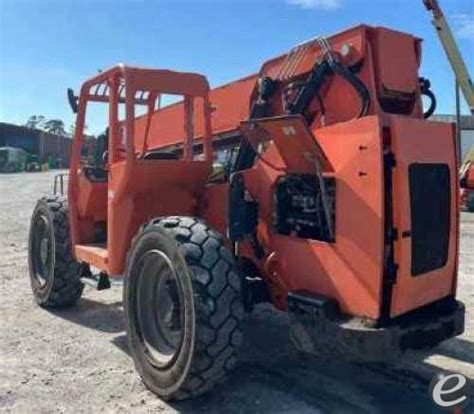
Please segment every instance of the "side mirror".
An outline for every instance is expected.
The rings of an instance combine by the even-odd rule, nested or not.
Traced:
[[[68,88],[67,91],[68,101],[71,108],[74,114],[75,113],[76,114],[78,110],[78,97],[74,95],[74,92],[72,88]]]

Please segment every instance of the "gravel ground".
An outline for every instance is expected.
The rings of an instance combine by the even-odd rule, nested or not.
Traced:
[[[246,318],[244,326],[244,345],[240,364],[231,379],[209,395],[195,400],[171,404],[164,402],[146,390],[135,371],[127,349],[120,286],[101,292],[87,288],[77,307],[62,311],[46,311],[35,305],[30,289],[27,271],[27,232],[31,213],[37,198],[51,192],[53,172],[41,173],[0,175],[0,412],[164,412],[247,413],[251,412],[294,413],[362,413],[439,412],[432,405],[427,393],[428,383],[434,374],[440,372],[461,372],[474,381],[474,214],[462,213],[461,238],[461,256],[459,274],[459,297],[467,306],[466,331],[464,335],[445,342],[430,352],[414,352],[407,355],[395,365],[359,365],[330,360],[303,357],[296,352],[288,340],[286,316],[263,305]]]

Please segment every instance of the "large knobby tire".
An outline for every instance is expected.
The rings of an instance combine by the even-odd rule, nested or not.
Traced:
[[[81,296],[84,286],[80,279],[85,267],[72,257],[69,227],[67,201],[61,197],[44,197],[38,201],[33,213],[30,226],[28,250],[29,273],[32,289],[38,304],[44,307],[65,307],[74,305]]]
[[[238,350],[242,337],[240,324],[244,314],[241,293],[241,281],[233,256],[225,247],[223,238],[199,219],[188,217],[168,217],[153,220],[142,228],[134,239],[127,260],[124,300],[129,347],[136,367],[146,386],[161,397],[167,399],[184,399],[199,395],[211,389],[216,383],[221,382],[236,363]]]

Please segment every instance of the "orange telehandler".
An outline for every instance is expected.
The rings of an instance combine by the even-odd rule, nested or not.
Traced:
[[[289,314],[291,336],[297,348],[306,352],[339,355],[352,360],[374,361],[396,356],[407,350],[431,347],[464,331],[464,307],[456,298],[459,235],[457,151],[453,125],[424,120],[434,111],[435,98],[428,81],[418,76],[421,57],[421,39],[390,29],[361,25],[325,38],[312,39],[263,64],[258,73],[210,91],[206,78],[197,74],[134,68],[121,65],[102,72],[83,84],[78,98],[69,90],[69,101],[77,116],[66,199],[58,195],[41,199],[33,212],[29,242],[29,266],[32,289],[42,307],[66,307],[78,302],[86,282],[102,289],[110,286],[109,278],[124,277],[123,299],[130,352],[144,383],[161,397],[180,399],[199,395],[210,389],[234,367],[241,338],[241,320],[259,302],[271,302],[274,307]],[[81,162],[86,109],[92,102],[107,102],[109,114],[104,151],[92,166]],[[181,95],[182,101],[161,107],[161,95]],[[422,94],[432,100],[428,110],[422,108]]]

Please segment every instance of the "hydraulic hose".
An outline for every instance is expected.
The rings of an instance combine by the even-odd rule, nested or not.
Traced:
[[[322,86],[328,78],[334,74],[338,75],[345,79],[356,91],[361,101],[361,105],[358,117],[362,117],[367,115],[370,107],[370,94],[363,82],[346,67],[334,59],[326,59],[315,64],[304,84],[300,89],[294,101],[288,106],[288,114],[303,114],[306,110],[312,101],[316,96],[322,102],[319,93]],[[261,78],[259,81],[258,94],[251,111],[250,119],[268,116],[267,112],[268,108],[268,101],[275,90],[275,84],[277,83],[269,78]],[[255,159],[256,155],[255,151],[247,141],[243,140],[234,165],[233,171],[239,171],[251,167]]]
[[[427,111],[423,113],[424,120],[425,119],[430,118],[436,110],[437,104],[436,98],[434,94],[431,90],[428,90],[421,93],[429,98],[430,98],[430,106]]]
[[[419,79],[421,94],[427,96],[430,100],[430,105],[427,111],[423,113],[424,120],[425,119],[430,118],[433,114],[435,111],[437,106],[437,102],[436,98],[434,94],[431,90],[430,87],[431,87],[431,83],[428,79],[421,77]]]
[[[368,90],[364,83],[347,68],[343,65],[335,60],[330,59],[328,62],[332,70],[343,78],[355,89],[359,96],[361,103],[361,107],[359,112],[358,117],[362,117],[367,115],[370,107],[370,95]]]
[[[303,114],[306,110],[316,95],[318,95],[322,86],[328,77],[332,75],[332,71],[329,65],[328,61],[324,60],[314,66],[311,72],[303,85],[300,89],[294,101],[289,106],[287,111],[291,114]]]

